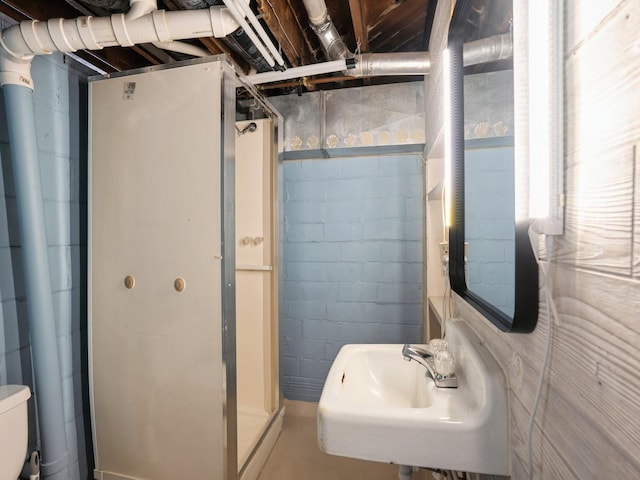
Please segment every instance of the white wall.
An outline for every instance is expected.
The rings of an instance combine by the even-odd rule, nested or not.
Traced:
[[[565,163],[567,204],[565,235],[557,242],[552,271],[553,296],[559,312],[553,331],[551,358],[533,437],[535,478],[545,479],[636,478],[640,476],[640,355],[640,181],[640,170],[637,163],[640,134],[640,2],[633,0],[595,2],[584,0],[566,0],[565,91]],[[502,366],[509,380],[513,478],[527,478],[526,429],[543,358],[548,325],[543,307],[537,329],[530,335],[501,333],[461,300],[454,301],[455,313],[466,320],[485,342]]]

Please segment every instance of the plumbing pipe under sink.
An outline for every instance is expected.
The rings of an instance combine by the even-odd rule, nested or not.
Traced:
[[[399,480],[412,480],[413,476],[413,467],[405,465],[400,465],[399,468],[398,472],[398,476]]]

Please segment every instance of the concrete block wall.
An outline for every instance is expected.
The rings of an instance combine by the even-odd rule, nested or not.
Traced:
[[[467,284],[471,290],[490,302],[508,315],[513,316],[515,301],[514,293],[515,273],[515,225],[514,152],[512,146],[501,146],[484,148],[466,148],[465,153],[465,239],[468,243],[467,256]]]
[[[420,340],[421,282],[421,191],[420,156],[416,154],[329,159],[286,161],[284,165],[284,237],[281,255],[284,274],[280,332],[282,387],[286,398],[317,402],[332,361],[342,345],[349,343],[393,343],[416,342]]]
[[[71,479],[88,478],[91,462],[87,370],[86,291],[86,74],[79,65],[72,67],[61,54],[44,57],[36,57],[33,62],[35,110],[49,257],[60,359]],[[33,387],[27,313],[28,304],[25,295],[15,197],[3,97],[0,90],[0,380],[0,384],[24,384]],[[35,401],[34,397],[29,401],[30,451],[37,448]]]

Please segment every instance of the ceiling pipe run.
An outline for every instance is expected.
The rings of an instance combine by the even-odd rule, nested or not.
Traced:
[[[307,11],[312,29],[317,34],[323,49],[329,61],[351,58],[355,59],[355,68],[344,71],[344,75],[356,77],[392,76],[401,75],[424,75],[429,73],[430,67],[430,57],[428,52],[392,53],[375,53],[353,54],[344,43],[330,17],[324,0],[302,0]],[[466,66],[511,58],[513,53],[513,44],[510,34],[502,34],[464,44],[464,65]]]
[[[229,49],[237,54],[254,70],[258,72],[264,71],[268,71],[272,69],[264,58],[260,55],[258,50],[242,27],[239,27],[236,31],[221,40]],[[172,0],[173,4],[181,9],[187,10],[208,8],[211,6],[223,6],[223,0]]]
[[[398,52],[396,53],[369,53],[354,55],[355,63],[355,69],[344,72],[346,75],[361,77],[406,75],[427,75],[430,71],[430,57],[429,52]],[[511,58],[513,54],[513,44],[510,34],[500,34],[464,44],[463,58],[464,66],[468,66],[502,60]]]
[[[240,10],[237,3],[233,0],[223,0],[229,11],[233,16],[249,37],[262,56],[266,61],[270,67],[275,67],[276,62],[260,39],[245,19],[245,15]]]
[[[307,11],[309,18],[311,27],[319,38],[322,48],[329,60],[336,60],[350,58],[354,56],[347,47],[342,39],[335,26],[331,20],[324,0],[302,0]]]
[[[429,74],[431,65],[429,52],[403,52],[379,54],[372,53],[356,55],[351,58],[334,60],[327,62],[302,66],[288,69],[283,72],[268,72],[245,76],[246,81],[254,85],[277,82],[308,76],[341,71],[347,76],[358,78],[380,76],[416,76]],[[473,65],[512,58],[513,48],[510,34],[501,34],[464,44],[464,67]]]
[[[240,26],[226,7],[214,6],[204,10],[188,10],[170,11],[158,10],[148,11],[151,2],[144,0],[134,0],[130,11],[125,14],[119,13],[106,17],[97,17],[85,16],[74,19],[51,19],[47,21],[29,20],[3,30],[0,39],[0,85],[15,84],[34,89],[30,71],[30,64],[33,56],[56,52],[70,53],[81,49],[96,50],[111,46],[132,46],[140,43],[171,42],[182,39],[188,39],[212,36],[223,37],[235,31]]]
[[[268,48],[276,63],[281,67],[285,67],[285,62],[282,56],[269,37],[250,7],[249,2],[245,2],[241,0],[235,0],[236,5],[240,7],[244,14],[251,24],[261,40],[263,41],[265,46]]]
[[[487,63],[512,58],[513,54],[513,43],[511,34],[505,33],[466,43],[463,46],[463,66],[467,67],[473,65]]]
[[[211,53],[203,48],[185,42],[171,41],[158,41],[152,43],[155,47],[174,52],[181,53],[197,57],[206,57],[211,55]],[[128,15],[129,19],[139,18],[141,16],[149,14],[157,9],[157,0],[130,0]]]

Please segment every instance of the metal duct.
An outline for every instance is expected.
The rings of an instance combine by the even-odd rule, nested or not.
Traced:
[[[329,16],[324,0],[302,0],[307,11],[310,21],[310,25],[318,37],[324,52],[329,60],[335,60],[349,58],[354,56],[344,43],[335,26]]]
[[[420,52],[416,53],[398,53],[384,54],[368,53],[355,56],[356,61],[356,65],[355,69],[348,70],[344,73],[351,76],[360,77],[385,76],[394,75],[426,75],[430,70],[430,56],[428,52]]]
[[[470,42],[463,45],[463,66],[467,66],[507,59],[513,57],[513,43],[511,35],[505,33]]]
[[[312,24],[312,28],[320,40],[322,48],[329,59],[332,60],[344,59],[353,57],[353,55],[344,43],[335,26],[328,15],[327,15],[321,24]]]
[[[358,77],[387,76],[396,75],[427,75],[430,70],[430,56],[428,52],[413,52],[403,53],[371,53],[355,55],[356,68],[343,72],[347,75]],[[513,53],[513,45],[510,34],[500,34],[464,44],[463,65],[468,66],[512,58]]]
[[[328,14],[324,0],[302,0],[308,14],[311,27],[318,36],[324,51],[329,61],[355,57],[356,63],[356,68],[342,72],[347,76],[362,77],[405,75],[424,75],[429,73],[430,67],[430,57],[428,52],[392,53],[370,53],[355,55],[349,50],[342,40]],[[464,66],[490,62],[505,59],[512,57],[513,49],[511,34],[501,34],[464,44]]]
[[[326,73],[334,72],[342,70],[344,74],[357,78],[381,76],[416,76],[429,74],[431,65],[429,52],[411,52],[407,53],[370,53],[357,55],[347,60],[341,59],[323,63],[291,68],[283,72],[266,72],[245,77],[247,81],[255,85]],[[510,34],[502,34],[475,41],[464,45],[464,66],[467,66],[507,59],[512,57],[513,48]],[[343,70],[346,65],[349,69]]]

